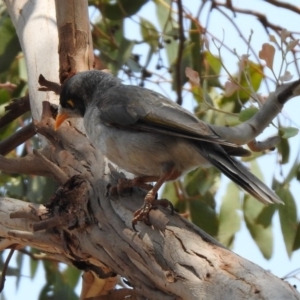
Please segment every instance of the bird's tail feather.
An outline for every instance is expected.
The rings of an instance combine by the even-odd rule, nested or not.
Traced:
[[[231,157],[225,152],[221,146],[214,144],[202,142],[197,143],[199,151],[203,157],[207,159],[211,164],[217,168],[234,182],[241,187],[258,200],[265,204],[276,203],[283,204],[283,201],[269,188],[249,171],[242,163],[235,159]]]

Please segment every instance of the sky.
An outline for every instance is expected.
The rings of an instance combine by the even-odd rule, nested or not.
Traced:
[[[244,223],[242,223],[242,229],[237,233],[234,245],[233,251],[239,255],[249,260],[270,271],[277,276],[282,277],[295,270],[300,268],[300,250],[293,253],[290,259],[286,252],[279,222],[278,214],[276,214],[273,221],[274,247],[274,254],[270,260],[265,260],[249,233]],[[40,289],[44,281],[44,273],[42,267],[39,266],[38,276],[33,280],[30,279],[28,265],[30,260],[26,259],[24,267],[22,271],[22,282],[18,290],[15,289],[15,279],[8,276],[5,285],[5,293],[8,299],[19,300],[23,299],[30,291],[31,299],[37,299]],[[242,0],[238,1],[232,1],[234,5],[251,9],[262,12],[267,10],[269,20],[288,29],[296,28],[295,24],[299,24],[299,16],[290,13],[285,18],[286,10],[280,10],[281,17],[278,19],[278,11],[272,10],[272,7],[261,0]],[[236,34],[231,34],[232,27],[227,20],[221,18],[220,14],[212,13],[209,25],[210,31],[223,40],[225,44],[229,45],[241,55],[246,53],[246,46],[238,40]],[[240,30],[248,37],[252,29],[253,31],[252,42],[254,49],[259,50],[261,44],[270,41],[260,25],[250,17],[244,16],[235,19]],[[298,97],[288,102],[281,115],[282,121],[296,128],[300,128],[299,109],[298,103],[300,98]],[[264,175],[267,185],[270,186],[275,170],[278,178],[283,178],[279,172],[279,168],[275,168],[277,155],[270,155],[258,160]],[[283,171],[283,177],[290,168],[298,154],[297,152],[300,146],[299,134],[297,136],[291,139],[291,156],[289,164],[282,167]],[[146,18],[151,18],[151,22],[158,24],[154,7],[150,1],[138,14]],[[138,39],[140,33],[134,22],[128,20],[125,31],[128,38]],[[228,69],[234,73],[237,69],[237,61],[235,57],[227,55],[225,50],[223,54]],[[299,212],[300,202],[298,197],[300,188],[299,182],[293,181],[291,185],[292,194],[295,194]],[[218,198],[221,199],[225,192],[225,188],[229,181],[224,177],[223,184],[218,193]],[[184,100],[184,106],[192,111],[193,108],[193,100],[187,96]],[[262,139],[276,133],[275,129],[270,128],[261,135]],[[278,70],[280,59],[278,52],[275,58],[275,69]],[[193,1],[182,1],[193,12]],[[289,281],[293,284],[296,284],[300,291],[300,282],[294,279]],[[263,95],[269,93],[264,85],[260,91]],[[207,13],[208,6],[202,13],[202,23]],[[176,98],[175,94],[168,90],[168,96]],[[146,87],[155,89],[159,92],[161,92],[155,85],[151,86]],[[300,5],[300,0],[285,2],[289,2]],[[216,49],[211,48],[211,50],[216,53]],[[294,79],[297,79],[296,71]],[[77,293],[81,287],[77,287]]]

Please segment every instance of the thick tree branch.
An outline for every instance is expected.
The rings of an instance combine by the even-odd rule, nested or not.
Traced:
[[[91,36],[90,26],[87,1],[79,1],[75,2],[71,0],[65,0],[62,6],[60,0],[55,0],[56,8],[56,12],[59,40],[59,61],[60,69],[59,74],[60,82],[63,83],[68,78],[78,72],[84,71],[93,68],[94,61],[92,37]]]
[[[278,87],[275,92],[271,93],[265,103],[253,117],[245,122],[238,125],[234,127],[227,127],[211,125],[214,131],[224,139],[240,145],[248,143],[256,138],[264,130],[281,111],[285,103],[292,98],[300,95],[300,80],[298,80],[293,82],[284,84]]]
[[[50,177],[54,176],[45,168],[45,167],[33,154],[30,154],[25,157],[21,158],[4,158],[6,157],[0,155],[0,170],[6,173],[15,174],[13,173],[20,174],[36,175]]]
[[[103,267],[102,262],[111,267],[115,271],[128,279],[138,292],[151,299],[173,299],[177,297],[184,299],[199,299],[199,295],[210,295],[202,299],[221,298],[234,289],[236,299],[244,299],[245,295],[258,294],[261,299],[300,299],[295,290],[291,288],[289,284],[275,277],[251,263],[243,259],[221,246],[205,233],[178,215],[170,215],[167,210],[151,211],[151,220],[154,224],[163,216],[169,221],[163,230],[154,229],[143,224],[139,224],[139,235],[131,229],[131,222],[133,211],[140,206],[144,193],[136,190],[130,200],[126,197],[117,197],[110,200],[106,195],[107,183],[97,180],[89,191],[91,197],[88,207],[85,201],[77,202],[76,207],[77,211],[84,211],[94,217],[88,222],[84,222],[70,228],[68,224],[56,227],[54,232],[50,228],[41,234],[30,232],[34,225],[31,221],[20,219],[7,219],[8,211],[12,213],[21,209],[27,204],[5,198],[0,200],[0,235],[11,240],[15,243],[28,244],[47,253],[64,255],[72,261],[80,261],[84,263]],[[72,208],[70,214],[77,214]],[[97,201],[99,195],[101,195],[101,202]],[[31,223],[25,227],[23,222]],[[224,283],[219,290],[220,282]],[[70,208],[64,207],[66,212]],[[161,254],[163,244],[163,258]],[[60,210],[58,205],[55,210]],[[52,247],[56,247],[53,253]]]

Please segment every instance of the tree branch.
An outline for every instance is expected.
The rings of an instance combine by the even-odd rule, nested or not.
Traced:
[[[2,141],[0,141],[0,155],[4,155],[4,156],[13,150],[17,147],[25,142],[36,134],[36,128],[35,126],[32,122],[30,123],[19,130],[17,131],[6,139]]]
[[[42,101],[49,98],[53,102],[58,103],[58,97],[51,92],[42,92],[37,89],[37,82],[39,74],[43,74],[49,81],[58,82],[57,75],[59,71],[59,61],[57,55],[58,44],[57,31],[57,27],[55,17],[55,5],[53,0],[33,0],[29,1],[25,0],[6,0],[5,2],[7,9],[17,33],[25,58],[26,68],[29,80],[28,82],[32,116],[35,121],[40,119],[42,108]]]
[[[56,0],[55,3],[57,9],[56,10],[57,23],[59,38],[59,60],[60,70],[59,74],[60,82],[63,83],[68,78],[78,72],[84,71],[93,68],[94,59],[93,48],[93,44],[91,35],[87,1],[74,2],[73,0],[65,0],[62,6],[60,0]],[[74,19],[74,16],[81,16]]]
[[[281,111],[285,103],[292,98],[298,96],[300,93],[300,78],[299,80],[289,83],[284,84],[278,87],[275,92],[271,93],[265,103],[253,117],[245,122],[233,127],[227,127],[212,125],[210,125],[215,132],[224,139],[231,142],[241,145],[248,143],[256,138],[272,121]]]
[[[263,0],[266,2],[273,5],[273,6],[278,7],[284,8],[289,10],[297,14],[300,14],[300,9],[297,5],[293,5],[289,3],[281,1],[269,0]]]
[[[7,125],[22,115],[30,110],[29,95],[22,97],[14,100],[5,107],[6,114],[0,118],[0,128],[1,128]]]

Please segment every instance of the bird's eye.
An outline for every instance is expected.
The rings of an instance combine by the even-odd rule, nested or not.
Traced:
[[[74,108],[74,104],[73,100],[68,100],[67,102],[67,106],[70,108]]]

